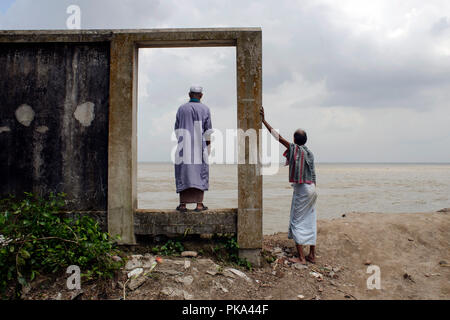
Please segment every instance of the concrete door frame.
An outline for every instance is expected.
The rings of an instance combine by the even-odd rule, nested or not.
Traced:
[[[132,32],[114,33],[111,43],[111,55],[109,155],[108,204],[108,230],[112,235],[117,234],[121,235],[122,243],[135,244],[134,225],[134,213],[137,208],[137,130],[136,126],[137,114],[137,80],[138,48],[236,46],[237,86],[237,118],[238,129],[245,131],[252,128],[258,132],[261,127],[259,110],[262,100],[262,33],[260,28],[236,28],[234,29],[176,29],[154,30],[136,30]],[[249,147],[247,143],[244,150],[246,163],[238,165],[238,241],[241,255],[254,262],[262,246],[262,177],[260,173],[260,163],[249,164]],[[257,136],[259,153],[259,134]]]
[[[134,216],[137,208],[137,79],[138,48],[146,48],[236,46],[237,86],[237,127],[245,132],[250,129],[258,131],[262,128],[258,109],[262,102],[262,32],[260,28],[201,28],[197,29],[89,30],[0,30],[0,43],[32,43],[55,42],[65,43],[110,42],[110,81],[108,155],[108,230],[111,235],[120,235],[122,244],[135,244]],[[257,163],[250,163],[251,151],[244,139],[240,144],[238,159],[245,158],[245,164],[238,164],[238,207],[237,230],[240,255],[254,263],[258,263],[260,249],[262,248],[262,181],[260,160],[257,156]],[[259,134],[256,134],[258,156],[260,151]]]

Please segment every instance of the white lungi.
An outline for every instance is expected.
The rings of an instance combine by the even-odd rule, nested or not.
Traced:
[[[289,229],[288,238],[294,240],[296,244],[307,245],[315,245],[316,243],[317,232],[316,223],[316,216],[315,205],[317,197],[316,189],[314,184],[292,184],[293,190],[293,195],[291,207]]]

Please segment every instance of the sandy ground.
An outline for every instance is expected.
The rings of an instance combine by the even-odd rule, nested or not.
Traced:
[[[354,213],[332,220],[318,221],[317,263],[313,264],[308,263],[306,268],[286,262],[294,251],[294,245],[285,232],[264,237],[263,266],[252,271],[221,263],[212,256],[199,256],[195,258],[175,257],[162,257],[162,262],[131,288],[125,271],[120,271],[114,280],[82,283],[82,291],[77,292],[66,290],[66,275],[47,277],[42,277],[33,283],[32,289],[25,295],[25,299],[179,299],[280,299],[284,300],[311,299],[450,299],[450,213],[448,209],[442,212],[397,214],[363,213]],[[367,289],[367,279],[375,273],[367,273],[368,268],[380,270],[380,289]],[[145,257],[145,248],[140,247],[140,259],[154,259],[149,255]],[[239,274],[236,269],[246,275]]]

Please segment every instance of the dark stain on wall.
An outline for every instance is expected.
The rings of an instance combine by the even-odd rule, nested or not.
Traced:
[[[53,192],[66,192],[68,201],[67,210],[88,210],[107,211],[108,141],[108,118],[110,47],[109,43],[38,43],[36,44],[0,44],[0,196],[4,197],[10,193],[19,196],[25,191],[43,195]]]

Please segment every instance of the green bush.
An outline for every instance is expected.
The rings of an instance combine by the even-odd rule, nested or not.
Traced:
[[[41,273],[54,273],[64,269],[71,265],[76,265],[80,267],[83,279],[104,278],[111,277],[122,264],[111,259],[112,255],[117,253],[114,241],[107,233],[102,232],[96,221],[88,216],[83,216],[79,219],[62,218],[59,213],[64,204],[65,194],[51,195],[46,198],[36,197],[30,193],[25,193],[25,199],[18,200],[13,196],[0,201],[0,291],[4,293],[5,289],[12,286],[16,295],[20,297],[20,285],[25,286]]]
[[[231,236],[217,237],[217,236],[213,239],[218,243],[213,249],[213,251],[218,257],[220,259],[231,262],[239,266],[245,267],[249,270],[252,270],[252,265],[249,261],[244,258],[239,258],[239,247],[236,236]]]
[[[155,254],[163,255],[167,256],[172,255],[178,255],[182,252],[184,251],[184,246],[178,241],[175,242],[171,240],[168,240],[164,245],[160,246],[156,246],[152,248],[152,252]]]

